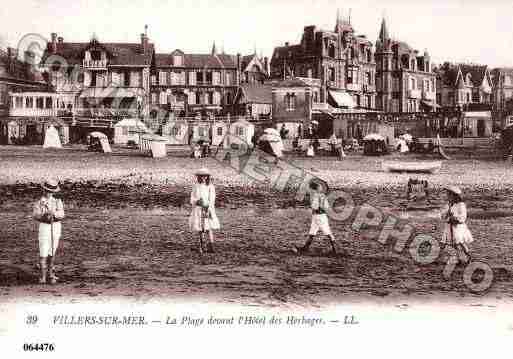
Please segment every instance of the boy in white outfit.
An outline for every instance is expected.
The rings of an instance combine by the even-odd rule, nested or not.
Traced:
[[[58,184],[55,180],[49,180],[42,185],[45,194],[34,204],[33,211],[34,219],[39,222],[38,235],[40,262],[41,276],[39,280],[41,284],[47,283],[47,274],[51,283],[55,284],[57,280],[54,270],[54,258],[61,236],[62,229],[61,222],[64,218],[64,209],[62,200],[54,197],[54,194],[60,191]]]
[[[324,193],[321,192],[319,188],[319,184],[315,182],[311,182],[310,186],[311,190],[310,197],[310,204],[312,212],[312,220],[308,238],[303,247],[294,247],[296,253],[304,253],[308,251],[310,246],[319,230],[328,238],[332,249],[331,253],[335,255],[337,254],[335,244],[335,238],[331,231],[329,224],[327,213],[329,206],[328,200]]]

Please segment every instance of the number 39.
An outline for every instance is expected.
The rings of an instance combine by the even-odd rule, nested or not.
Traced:
[[[27,316],[26,320],[26,324],[29,325],[35,325],[38,321],[38,316],[36,315],[30,315],[28,316]]]

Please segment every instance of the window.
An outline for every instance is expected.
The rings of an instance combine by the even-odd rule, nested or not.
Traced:
[[[203,74],[204,76],[203,72],[199,71],[197,72],[196,73],[196,80],[197,84],[203,84],[204,79]]]
[[[127,126],[123,126],[122,129],[122,135],[124,136],[128,136],[129,132],[129,127]]]
[[[411,85],[410,89],[412,90],[415,90],[416,86],[415,83],[415,78],[411,78],[410,81],[410,87]]]
[[[240,126],[236,127],[236,135],[239,137],[243,137],[244,135],[244,127]]]
[[[336,79],[336,77],[335,68],[329,68],[329,77],[330,81],[334,82]]]
[[[44,108],[44,98],[37,97],[36,100],[36,108],[40,109]]]
[[[161,91],[163,92],[160,92],[160,96],[159,103],[162,104],[167,104],[167,93],[165,91]]]
[[[46,99],[45,108],[49,109],[52,108],[52,99],[51,97],[47,97]]]
[[[313,93],[313,101],[314,103],[318,103],[319,102],[318,99],[319,101],[318,96],[318,92],[316,91],[314,92]]]
[[[34,103],[33,102],[33,98],[31,97],[27,97],[26,100],[26,106],[24,107],[28,108],[32,108]]]
[[[366,54],[367,54],[366,58],[367,56],[367,62],[370,62],[368,63],[372,62],[372,53],[370,49],[367,49]]]
[[[296,98],[295,93],[287,93],[285,97],[285,102],[286,110],[289,111],[294,111],[296,106]]]
[[[308,78],[312,78],[313,76],[313,70],[310,68],[308,68],[306,72],[306,77]]]
[[[431,79],[431,91],[434,92],[435,92],[435,79]]]
[[[226,103],[227,105],[231,103],[231,93],[227,93],[225,99],[226,99]]]
[[[410,70],[416,71],[415,70],[415,60],[411,60],[410,65]]]
[[[23,97],[16,97],[15,104],[16,108],[21,108],[23,105]]]
[[[196,85],[196,72],[189,72],[189,85]]]
[[[156,104],[157,102],[157,94],[155,93],[151,93],[151,102],[152,104]]]
[[[201,94],[200,92],[196,92],[195,95],[196,99],[195,100],[195,104],[199,104],[203,103],[201,101]]]
[[[228,86],[230,86],[232,81],[232,74],[229,72],[227,72],[226,75],[226,83],[224,83]]]
[[[348,67],[347,74],[347,84],[357,84],[358,82],[358,68]]]
[[[189,105],[193,105],[197,103],[195,102],[196,98],[196,94],[194,92],[190,92],[192,93],[189,93],[188,98],[188,103]]]
[[[166,72],[162,71],[159,71],[159,84],[162,85],[166,85],[167,83]]]
[[[213,92],[208,92],[206,98],[207,96],[207,104],[213,104],[214,102],[214,97]]]
[[[203,127],[198,127],[198,134],[200,137],[204,137],[206,135],[206,131],[204,130],[207,130]]]
[[[372,83],[372,76],[370,71],[367,71],[366,73],[365,82],[366,84],[371,85]]]
[[[206,74],[205,78],[206,84],[212,84],[213,79],[212,72],[206,72]]]
[[[212,84],[214,85],[218,85],[220,84],[220,80],[221,76],[220,72],[213,72],[212,75]]]
[[[125,87],[129,87],[130,85],[130,71],[125,71],[124,74],[124,85]]]
[[[335,58],[335,46],[332,42],[329,46],[328,55],[330,57]]]
[[[173,65],[176,66],[183,66],[183,57],[180,55],[174,55],[173,58]]]
[[[217,130],[217,134],[218,136],[222,136],[223,134],[223,129],[222,127],[218,127]]]
[[[470,93],[467,92],[466,95],[466,102],[469,103],[470,101]]]
[[[178,126],[173,126],[171,131],[172,135],[172,136],[176,137],[180,135],[180,127]]]

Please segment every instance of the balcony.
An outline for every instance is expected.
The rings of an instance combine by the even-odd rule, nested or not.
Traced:
[[[416,99],[420,99],[421,97],[421,90],[409,90],[408,93],[408,97],[411,98]]]
[[[360,85],[358,84],[347,84],[346,87],[347,90],[350,91],[361,91]]]
[[[58,116],[58,109],[52,108],[9,108],[9,116],[14,117],[53,117]]]
[[[94,118],[108,118],[106,119],[115,118],[132,118],[140,116],[138,110],[130,108],[105,108],[101,109],[93,108],[78,108],[74,110],[73,115],[77,117]]]
[[[436,94],[435,92],[431,92],[423,91],[422,94],[422,98],[426,100],[435,100]]]
[[[84,58],[83,63],[83,67],[87,69],[94,70],[106,70],[107,68],[107,60],[85,60]]]
[[[376,89],[374,85],[367,84],[363,84],[365,85],[362,85],[363,89],[363,92],[368,93],[372,93],[376,92]]]

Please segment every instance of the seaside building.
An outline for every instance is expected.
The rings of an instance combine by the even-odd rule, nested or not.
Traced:
[[[383,19],[378,37],[375,56],[376,62],[376,109],[385,112],[406,113],[437,110],[438,105],[436,101],[436,75],[433,70],[430,56],[426,49],[422,55],[404,42],[392,39],[389,34],[385,19]]]

